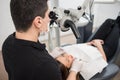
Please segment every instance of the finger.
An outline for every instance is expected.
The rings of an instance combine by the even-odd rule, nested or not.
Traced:
[[[87,42],[88,45],[92,45],[92,42]]]
[[[88,42],[85,44],[90,45],[91,45],[91,42]]]

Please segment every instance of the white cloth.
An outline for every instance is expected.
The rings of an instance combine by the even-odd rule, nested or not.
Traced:
[[[66,52],[62,49],[63,48],[57,47],[49,54],[54,58],[55,58],[64,53]]]
[[[96,47],[91,46],[86,44],[75,44],[73,45],[62,47],[63,50],[69,54],[70,54],[79,60],[83,61],[82,62],[81,65],[82,65],[80,73],[83,77],[85,80],[89,80],[91,78],[96,74],[101,72],[108,64],[107,63],[103,58],[101,54]]]

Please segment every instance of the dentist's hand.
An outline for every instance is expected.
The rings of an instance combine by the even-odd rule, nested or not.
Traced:
[[[73,71],[77,73],[81,71],[82,63],[83,62],[75,59],[72,64],[71,69],[70,67],[70,71]]]

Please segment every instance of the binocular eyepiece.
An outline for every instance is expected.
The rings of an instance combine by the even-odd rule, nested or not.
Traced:
[[[52,11],[50,11],[49,16],[50,19],[55,21],[56,19],[57,21],[58,17],[56,13]]]

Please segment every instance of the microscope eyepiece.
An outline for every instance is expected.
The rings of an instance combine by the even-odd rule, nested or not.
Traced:
[[[49,18],[53,20],[57,20],[58,18],[56,13],[52,11],[50,11],[49,16]]]

